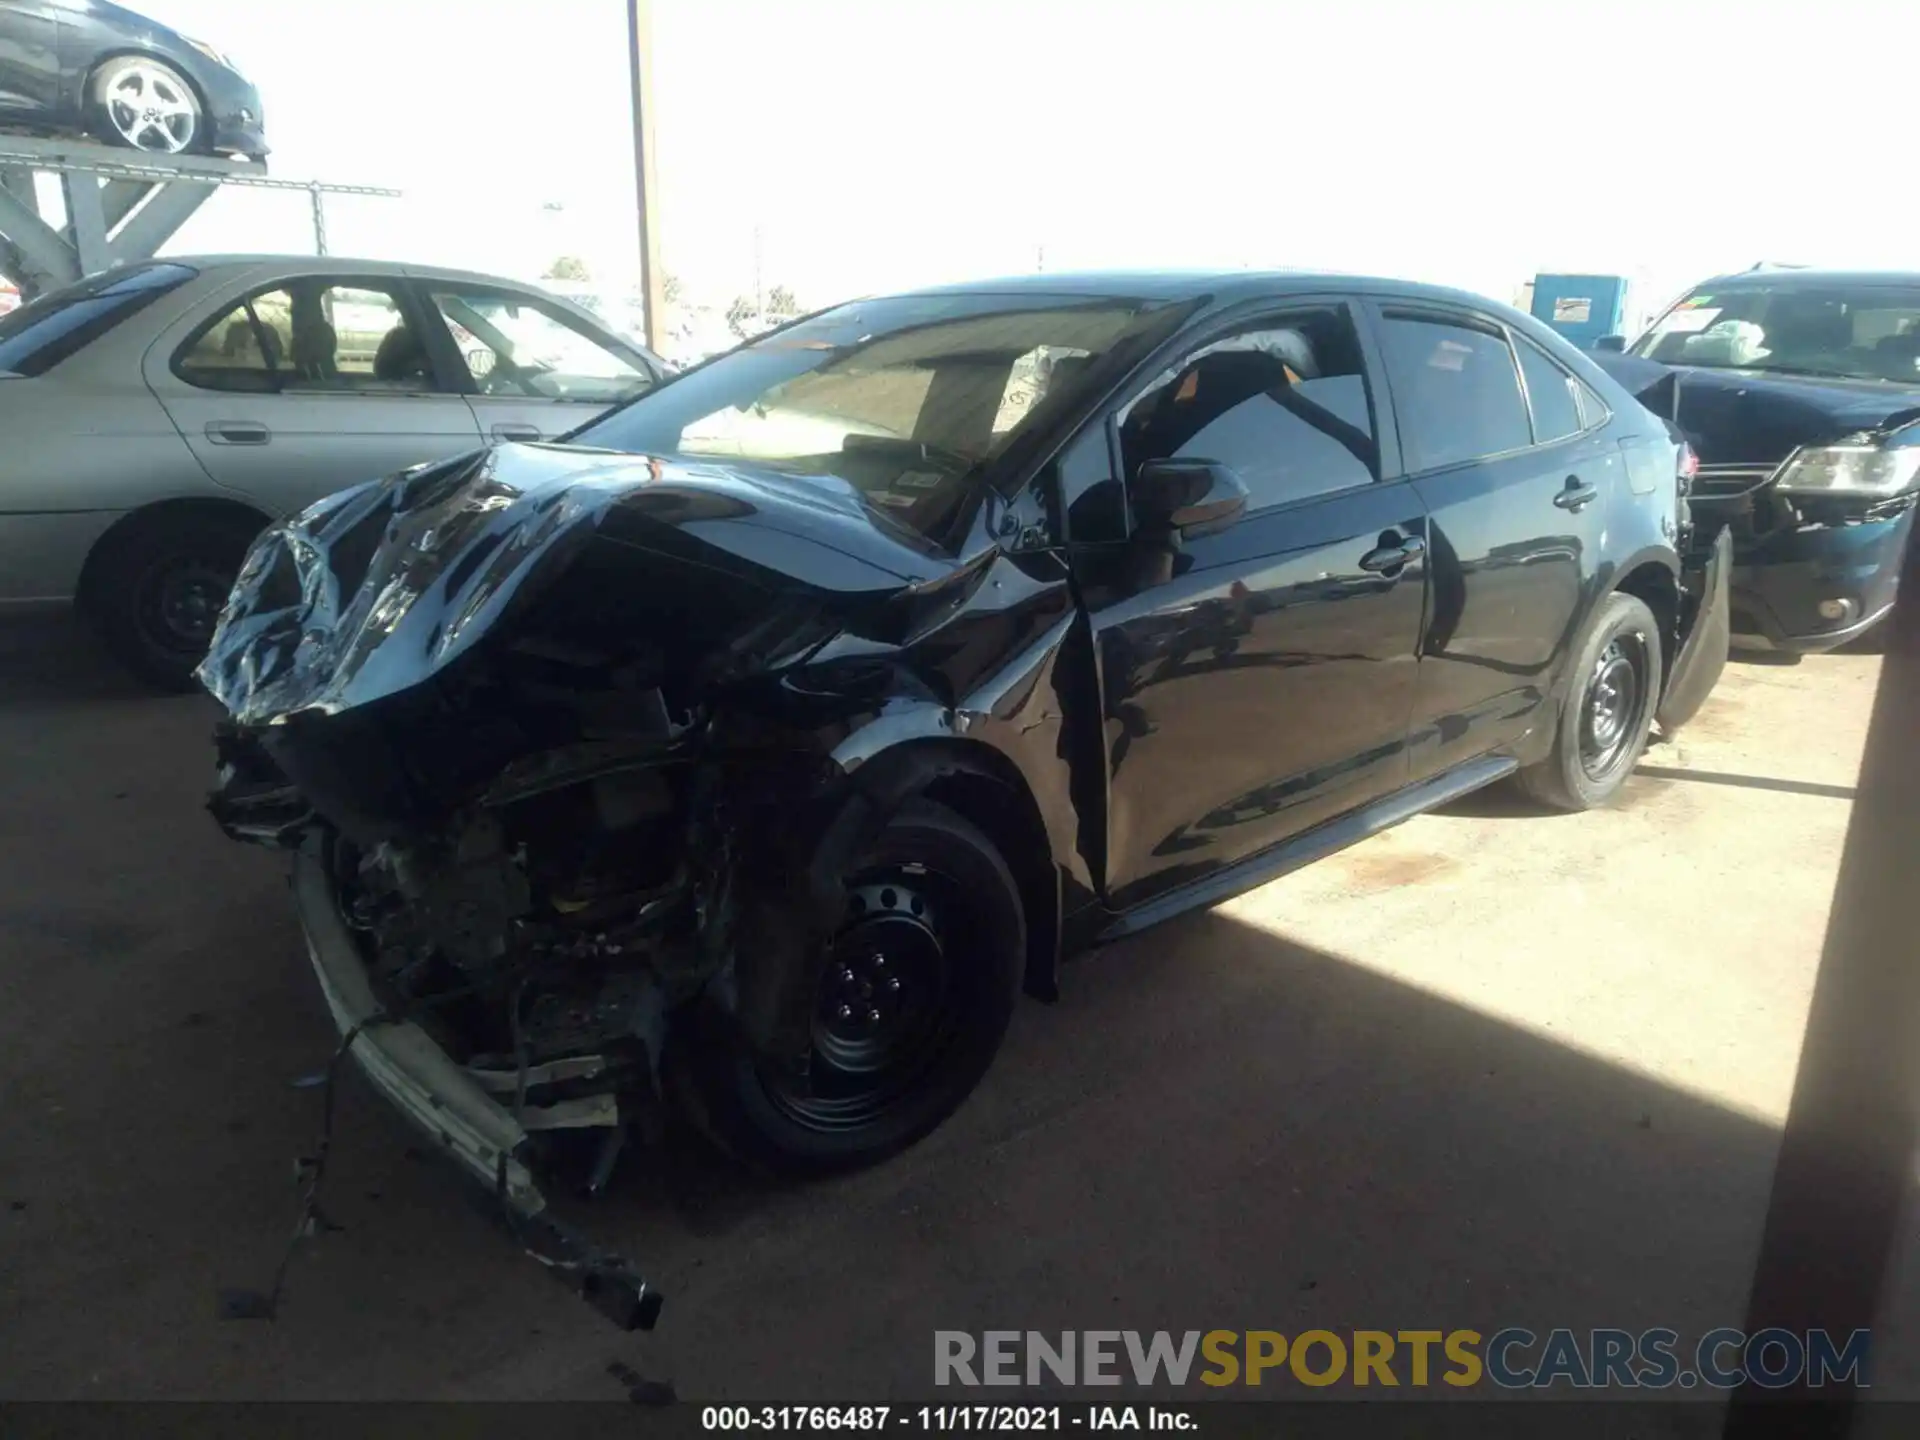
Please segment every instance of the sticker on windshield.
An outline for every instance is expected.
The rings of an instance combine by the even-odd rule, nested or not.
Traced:
[[[1706,330],[1722,312],[1721,308],[1691,309],[1684,308],[1671,314],[1661,328],[1667,334],[1691,334]]]
[[[1709,295],[1695,295],[1684,300],[1677,308],[1682,310],[1695,309],[1713,304],[1713,297]]]

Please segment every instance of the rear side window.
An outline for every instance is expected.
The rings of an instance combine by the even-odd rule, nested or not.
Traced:
[[[186,265],[159,263],[108,271],[53,292],[0,317],[0,370],[35,377],[63,361],[166,293],[196,277],[198,272]]]
[[[183,381],[201,388],[248,391],[355,391],[385,393],[415,393],[438,388],[429,356],[396,293],[376,281],[331,283],[318,277],[302,277],[252,295],[200,328],[174,357],[173,370]]]
[[[1513,356],[1503,335],[1463,323],[1389,310],[1383,328],[1387,364],[1408,449],[1415,469],[1432,469],[1525,448],[1532,444],[1532,431]]]
[[[1524,337],[1515,336],[1515,344],[1531,410],[1535,441],[1543,444],[1572,436],[1585,429],[1575,388],[1577,382]]]

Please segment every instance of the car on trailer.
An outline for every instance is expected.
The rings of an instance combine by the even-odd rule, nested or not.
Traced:
[[[153,155],[212,154],[264,159],[268,152],[260,94],[229,57],[207,41],[194,39],[109,0],[0,0],[0,124],[48,133],[86,135],[104,143]]]

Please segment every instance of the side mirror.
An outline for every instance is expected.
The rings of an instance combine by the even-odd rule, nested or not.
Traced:
[[[1594,344],[1593,349],[1600,352],[1619,353],[1624,352],[1626,345],[1626,337],[1617,334],[1600,337]]]
[[[1137,473],[1131,495],[1136,526],[1170,528],[1185,538],[1196,538],[1229,529],[1244,513],[1250,492],[1229,466],[1207,459],[1169,458],[1144,462]]]

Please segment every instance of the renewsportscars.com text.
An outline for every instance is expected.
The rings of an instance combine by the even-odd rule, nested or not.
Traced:
[[[934,1378],[938,1386],[1009,1387],[1046,1385],[1259,1387],[1265,1384],[1325,1386],[1550,1388],[1727,1389],[1749,1382],[1765,1388],[1850,1383],[1866,1387],[1869,1331],[1855,1330],[1841,1340],[1824,1331],[1716,1329],[1687,1345],[1673,1329],[1553,1329],[1541,1335],[1518,1326],[1485,1333],[1470,1329],[1253,1331],[935,1331]]]

